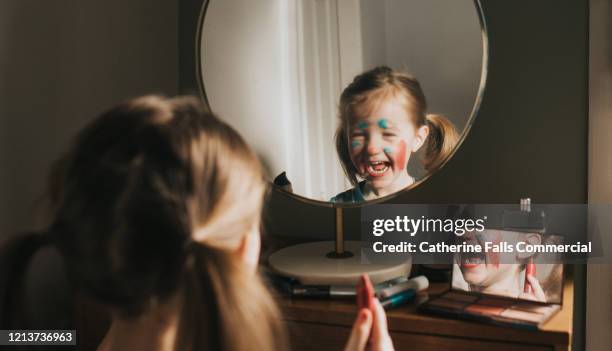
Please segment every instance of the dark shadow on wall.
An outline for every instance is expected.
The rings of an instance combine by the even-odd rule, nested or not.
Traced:
[[[0,236],[40,225],[35,218],[44,189],[45,175],[53,159],[57,158],[75,132],[102,111],[124,99],[148,93],[176,94],[178,90],[177,25],[177,4],[170,0],[155,2],[140,0],[126,2],[118,0],[99,2],[87,2],[76,0],[57,1],[8,0],[0,2],[0,165]]]
[[[141,0],[123,1],[119,0],[97,1],[66,0],[61,1],[5,0],[0,2],[0,242],[12,235],[41,226],[41,199],[44,193],[46,175],[51,164],[67,147],[70,139],[81,127],[103,111],[122,100],[148,93],[176,94],[178,83],[177,34],[177,6],[175,0],[151,1]],[[22,315],[31,326],[42,329],[61,324],[71,317],[69,291],[60,256],[50,248],[37,252],[23,277],[25,288],[22,298],[28,301]]]
[[[42,192],[41,172],[47,168],[50,159],[56,154],[59,134],[57,116],[62,114],[62,94],[66,89],[66,78],[71,58],[74,54],[70,46],[77,19],[77,8],[73,6],[60,6],[51,2],[17,1],[6,1],[1,4],[0,17],[1,32],[0,46],[2,50],[0,57],[0,67],[2,79],[0,79],[0,161],[2,171],[0,175],[0,219],[1,237],[12,233],[24,224],[30,224],[33,205]]]

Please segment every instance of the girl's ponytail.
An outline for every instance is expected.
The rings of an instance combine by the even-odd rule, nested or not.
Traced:
[[[445,116],[434,114],[426,114],[426,124],[429,128],[429,134],[427,138],[423,163],[424,168],[429,172],[436,170],[450,155],[458,142],[459,136],[453,124]]]
[[[84,129],[51,177],[52,220],[50,233],[65,259],[69,275],[78,288],[116,312],[116,319],[128,320],[142,316],[166,316],[179,319],[175,350],[284,350],[284,333],[276,306],[261,282],[232,250],[234,244],[258,225],[265,189],[262,168],[255,154],[235,131],[212,114],[195,98],[168,98],[147,96],[125,102],[106,112]],[[178,317],[175,309],[182,309]]]
[[[259,277],[250,273],[242,263],[231,257],[234,253],[192,242],[186,259],[182,289],[183,300],[176,350],[225,350],[229,351],[246,350],[286,350],[288,345],[279,310]]]

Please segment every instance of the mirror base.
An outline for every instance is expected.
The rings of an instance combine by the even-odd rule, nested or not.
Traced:
[[[409,276],[411,269],[411,259],[401,263],[387,264],[362,264],[360,255],[356,255],[343,259],[331,258],[326,255],[334,250],[335,245],[334,241],[323,241],[297,245],[284,248],[272,254],[269,258],[270,267],[277,273],[298,279],[301,284],[314,285],[356,285],[362,273],[369,275],[371,281],[375,284],[402,276]],[[357,241],[345,241],[345,252],[361,252],[361,244]]]

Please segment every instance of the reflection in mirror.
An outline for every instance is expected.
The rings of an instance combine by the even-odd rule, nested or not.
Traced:
[[[467,131],[478,106],[483,87],[486,57],[478,8],[472,0],[443,1],[439,0],[260,0],[255,7],[251,0],[210,0],[200,30],[200,75],[202,89],[211,109],[238,130],[260,155],[271,180],[276,178],[284,188],[309,199],[349,203],[373,199],[395,193],[418,181],[438,169]],[[378,89],[354,89],[356,84],[366,86],[368,82],[375,82]]]
[[[441,115],[427,114],[426,100],[419,83],[414,77],[394,71],[385,66],[380,66],[358,75],[341,94],[339,109],[339,124],[335,137],[337,151],[346,175],[351,182],[353,188],[332,198],[332,202],[360,202],[393,194],[413,184],[415,180],[407,166],[409,161],[422,148],[424,149],[423,164],[427,171],[433,171],[449,156],[457,143],[458,136],[453,123]]]
[[[488,230],[481,232],[474,232],[466,233],[460,240],[470,245],[477,245],[483,247],[482,252],[457,253],[453,267],[452,282],[452,288],[457,290],[482,293],[549,303],[560,303],[562,295],[562,274],[563,264],[550,262],[560,262],[560,253],[536,253],[521,249],[530,245],[551,244],[561,244],[563,238],[559,236],[496,230]],[[502,245],[511,245],[515,250],[507,250],[491,249]],[[491,247],[487,251],[484,247]]]

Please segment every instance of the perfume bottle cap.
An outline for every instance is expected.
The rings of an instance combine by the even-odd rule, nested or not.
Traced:
[[[502,228],[508,230],[532,232],[543,233],[546,231],[545,214],[543,211],[536,209],[532,211],[530,198],[520,198],[520,211],[512,210],[504,210],[502,220]]]
[[[531,210],[531,199],[529,198],[521,198],[520,201],[520,210],[523,211],[530,212]]]

